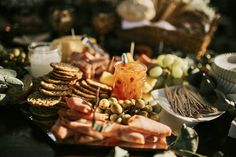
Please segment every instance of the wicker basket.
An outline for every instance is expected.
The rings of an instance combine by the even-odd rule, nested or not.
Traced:
[[[153,26],[148,26],[126,30],[118,29],[117,32],[118,37],[124,40],[129,41],[134,41],[137,43],[143,43],[153,47],[157,47],[158,43],[162,41],[166,44],[173,47],[185,52],[192,52],[197,54],[195,55],[199,58],[204,55],[207,49],[208,45],[209,45],[216,30],[220,19],[220,15],[217,14],[212,22],[212,23],[208,32],[204,35],[192,34],[188,34],[184,32],[180,31],[171,31],[165,30],[161,28]]]

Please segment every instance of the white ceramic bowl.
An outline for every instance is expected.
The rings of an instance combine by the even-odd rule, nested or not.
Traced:
[[[225,53],[227,54],[222,54],[215,57],[212,66],[213,71],[219,76],[224,79],[230,82],[235,83],[236,83],[236,53]]]
[[[175,135],[178,135],[181,128],[184,123],[188,126],[193,127],[200,122],[209,121],[214,119],[220,116],[224,112],[218,112],[213,114],[215,115],[199,118],[195,118],[185,117],[178,114],[173,111],[170,104],[167,99],[164,92],[164,91],[163,87],[162,89],[158,89],[151,92],[152,95],[155,100],[161,105],[162,109],[161,113],[160,114],[160,122],[167,125],[171,127],[172,130]],[[178,86],[172,86],[174,87],[169,87],[171,88],[175,88]]]

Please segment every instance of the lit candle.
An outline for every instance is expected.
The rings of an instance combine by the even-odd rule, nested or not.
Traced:
[[[82,37],[78,35],[73,35],[71,36],[65,36],[54,40],[53,43],[57,44],[61,46],[62,58],[62,62],[68,62],[68,60],[70,57],[72,53],[72,52],[76,52],[80,53],[83,52],[85,46],[82,42],[81,39]],[[96,43],[96,40],[93,38],[89,37],[89,38],[92,43]]]
[[[58,46],[45,42],[41,42],[37,43],[34,43],[30,44],[29,49],[29,54],[30,68],[32,76],[37,77],[39,77],[44,75],[50,72],[53,69],[50,67],[50,63],[55,62],[60,62],[61,60],[60,49]]]

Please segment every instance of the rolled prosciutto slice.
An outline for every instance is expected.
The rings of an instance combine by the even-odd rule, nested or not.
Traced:
[[[170,127],[167,126],[163,124],[150,119],[143,116],[137,115],[135,115],[131,117],[128,122],[128,127],[129,125],[131,130],[139,132],[149,135],[147,134],[159,137],[163,137],[170,136],[172,131],[171,131]]]
[[[93,110],[90,103],[87,102],[80,98],[74,97],[69,98],[67,100],[67,104],[69,108],[86,114],[91,114],[92,110]]]
[[[69,129],[65,127],[61,124],[61,120],[59,118],[53,126],[51,130],[51,131],[57,139],[62,139],[62,140],[67,138],[73,136],[74,134],[71,129]]]
[[[72,109],[67,109],[63,108],[58,111],[59,116],[69,120],[73,121],[83,118],[81,119],[85,119],[92,120],[93,118],[93,113],[85,113],[77,111]],[[103,113],[95,113],[95,119],[101,121],[105,121],[107,119],[107,115]]]

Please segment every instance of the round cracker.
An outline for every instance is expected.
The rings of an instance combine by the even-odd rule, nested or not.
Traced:
[[[36,106],[44,106],[46,107],[53,106],[60,102],[61,98],[62,97],[48,96],[44,95],[38,91],[37,91],[33,93],[28,96],[27,101],[30,104]]]
[[[58,70],[72,72],[77,72],[81,70],[79,68],[67,63],[51,63],[50,66],[53,67],[53,68]]]
[[[56,84],[65,85],[71,83],[69,81],[59,80],[61,79],[56,79],[46,75],[46,77],[45,75],[42,79],[46,82]]]
[[[94,95],[88,94],[81,91],[75,88],[72,89],[74,93],[80,96],[90,99],[96,99],[96,96]]]
[[[41,87],[45,89],[52,90],[59,90],[64,91],[69,89],[69,87],[70,86],[66,85],[61,84],[63,85],[50,83],[43,81],[41,81],[40,84]]]
[[[94,80],[88,79],[86,79],[87,84],[88,84],[97,88],[101,88],[99,89],[104,90],[111,91],[112,89],[112,87],[106,85],[101,83]]]
[[[57,96],[55,97],[61,96],[65,96],[69,94],[71,92],[67,90],[68,91],[57,91],[42,89],[44,88],[39,88],[39,91],[43,94],[49,96]]]

